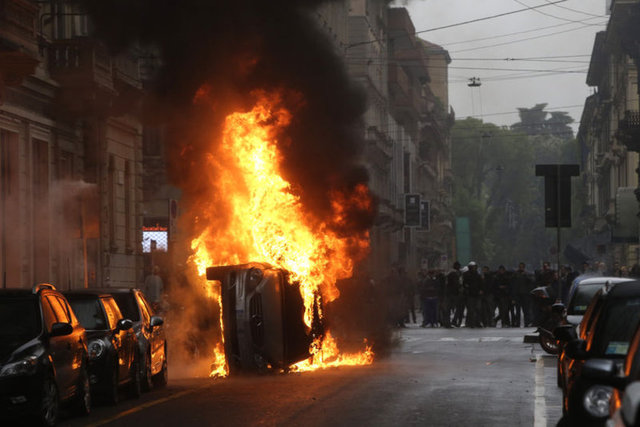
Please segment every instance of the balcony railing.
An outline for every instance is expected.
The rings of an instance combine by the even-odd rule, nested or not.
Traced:
[[[69,40],[57,40],[52,42],[49,48],[49,64],[52,77],[74,87],[91,85],[95,84],[108,89],[113,89],[113,66],[112,59],[105,46],[92,40],[84,39],[73,39]]]
[[[631,151],[640,152],[640,111],[628,111],[625,112],[624,118],[619,121],[617,135],[620,141]]]

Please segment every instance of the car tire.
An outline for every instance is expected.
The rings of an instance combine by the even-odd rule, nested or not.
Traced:
[[[88,415],[91,411],[91,391],[90,387],[89,376],[86,363],[81,366],[78,387],[76,393],[74,405],[74,412],[79,415],[84,416]]]
[[[144,366],[141,367],[142,373],[142,385],[143,391],[150,391],[153,387],[153,379],[151,365],[151,357],[149,353],[146,353],[145,358]]]
[[[558,352],[558,348],[557,343],[554,339],[543,334],[540,334],[539,342],[543,350],[549,354],[557,354]]]
[[[50,427],[56,425],[59,411],[59,396],[57,386],[54,378],[51,374],[45,377],[42,386],[42,393],[39,405],[36,422],[39,425]]]
[[[106,399],[108,404],[115,405],[119,402],[119,388],[118,367],[117,363],[112,367],[112,371],[110,381],[108,388],[106,392]]]
[[[166,346],[165,348],[164,357],[162,367],[159,373],[153,377],[154,383],[156,387],[165,387],[168,382],[168,370],[167,355]]]
[[[129,393],[130,397],[137,398],[141,397],[142,391],[140,364],[139,357],[136,356],[135,360],[133,361],[131,369],[131,374],[130,372],[131,377],[129,385]]]

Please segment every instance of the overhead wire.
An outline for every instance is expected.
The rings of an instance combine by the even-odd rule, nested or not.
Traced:
[[[573,20],[566,18],[561,17],[548,13],[541,11],[530,6],[519,0],[512,0],[516,3],[531,9],[533,11],[542,15],[554,18],[560,20],[568,22],[576,23],[580,23],[584,21],[577,20]],[[553,5],[548,2],[546,3],[551,5]],[[597,16],[600,17],[602,16]]]

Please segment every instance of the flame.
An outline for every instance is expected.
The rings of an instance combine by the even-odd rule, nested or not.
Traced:
[[[196,220],[203,230],[191,243],[193,254],[190,260],[196,267],[203,280],[207,295],[218,300],[221,306],[219,287],[207,285],[204,277],[206,267],[217,265],[234,265],[253,261],[264,262],[290,271],[290,282],[298,282],[305,307],[304,322],[310,328],[314,319],[314,301],[321,297],[325,303],[334,300],[340,295],[335,282],[340,279],[351,277],[355,261],[364,256],[369,248],[369,236],[367,231],[346,236],[334,231],[346,226],[348,209],[370,209],[371,199],[366,185],[360,185],[348,192],[335,190],[331,194],[332,217],[325,222],[318,220],[305,211],[292,185],[283,178],[280,169],[282,157],[278,147],[278,137],[283,129],[291,123],[292,115],[282,104],[279,94],[255,93],[258,99],[253,109],[246,112],[237,112],[227,116],[221,141],[206,158],[210,190]],[[335,340],[328,331],[324,337],[316,339],[310,350],[311,358],[294,366],[293,370],[302,371],[340,365],[368,364],[372,362],[373,356],[370,345],[361,353],[349,356],[341,355]],[[228,373],[222,343],[218,343],[215,350],[212,375],[223,376]]]

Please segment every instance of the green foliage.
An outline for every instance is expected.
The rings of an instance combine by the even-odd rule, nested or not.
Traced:
[[[452,131],[452,166],[454,174],[453,206],[456,216],[466,216],[470,218],[472,258],[478,262],[494,268],[501,263],[512,268],[521,260],[537,266],[543,260],[550,259],[549,249],[556,243],[555,229],[549,230],[544,227],[544,178],[535,176],[535,165],[541,163],[577,163],[577,145],[575,140],[562,137],[562,129],[559,125],[554,132],[536,131],[532,135],[524,132],[518,126],[502,127],[471,118],[456,121]],[[527,120],[536,120],[547,115],[544,111],[545,103],[526,111]],[[565,127],[573,121],[562,113],[554,118]],[[579,212],[581,208],[579,200],[574,200],[572,212]],[[573,220],[574,230],[562,232],[568,235],[580,232],[576,228],[577,222]],[[579,198],[582,193],[574,190],[574,199]],[[577,178],[572,184],[579,184]]]

